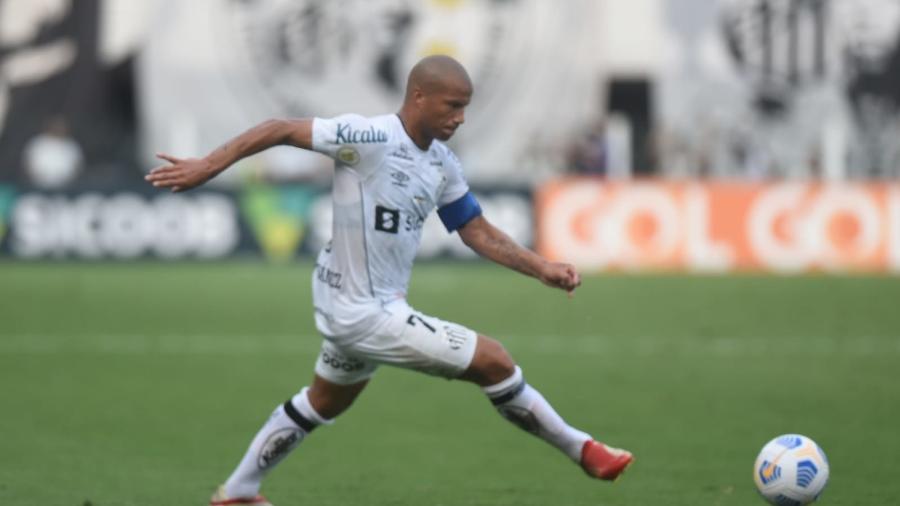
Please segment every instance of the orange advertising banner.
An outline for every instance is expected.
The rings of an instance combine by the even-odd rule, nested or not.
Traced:
[[[642,181],[621,182],[582,178],[552,181],[539,188],[536,197],[538,251],[552,260],[570,262],[585,270],[678,270],[724,272],[739,270],[773,271],[786,273],[816,271],[853,272],[900,272],[900,184],[760,183],[725,183]]]

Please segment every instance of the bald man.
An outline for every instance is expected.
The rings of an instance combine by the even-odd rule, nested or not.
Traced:
[[[160,153],[167,164],[154,170],[145,178],[155,186],[178,192],[197,187],[241,159],[275,145],[289,145],[325,154],[335,160],[332,240],[318,255],[312,282],[316,329],[324,336],[312,383],[276,408],[251,443],[240,464],[209,501],[211,506],[242,504],[262,506],[271,504],[258,492],[264,476],[318,426],[327,425],[350,406],[382,363],[438,376],[478,384],[500,414],[518,426],[553,445],[578,464],[591,477],[613,481],[632,461],[631,453],[596,442],[591,436],[566,424],[539,392],[526,383],[521,370],[499,342],[462,326],[415,311],[406,301],[407,287],[425,219],[435,209],[449,233],[456,231],[467,246],[486,258],[570,293],[580,285],[580,277],[571,265],[551,262],[520,246],[488,222],[466,182],[458,159],[445,144],[464,121],[464,113],[473,93],[472,82],[462,65],[447,56],[430,56],[417,63],[409,75],[404,103],[399,113],[367,118],[352,114],[326,119],[269,120],[247,131],[201,159],[181,159]]]

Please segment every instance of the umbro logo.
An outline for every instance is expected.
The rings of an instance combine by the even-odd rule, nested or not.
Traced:
[[[392,184],[402,188],[406,188],[410,180],[410,176],[403,172],[399,170],[395,170],[391,172]]]

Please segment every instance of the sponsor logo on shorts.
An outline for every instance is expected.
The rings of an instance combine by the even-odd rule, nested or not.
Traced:
[[[469,333],[463,329],[449,326],[445,326],[445,330],[448,344],[453,351],[458,350],[465,345],[469,338]]]
[[[277,431],[268,437],[260,451],[257,464],[260,469],[266,469],[275,464],[285,457],[303,438],[303,434],[300,430],[291,428],[286,428]]]
[[[322,362],[334,369],[349,372],[362,370],[365,366],[363,362],[354,358],[339,356],[335,356],[323,351],[321,357]]]

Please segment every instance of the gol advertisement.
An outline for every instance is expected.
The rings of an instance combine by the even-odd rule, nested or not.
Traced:
[[[585,270],[678,270],[724,272],[738,270],[788,272],[900,272],[900,184],[750,183],[677,182],[647,181],[616,182],[593,179],[567,179],[546,183],[536,193],[538,250],[553,260],[570,262]]]

